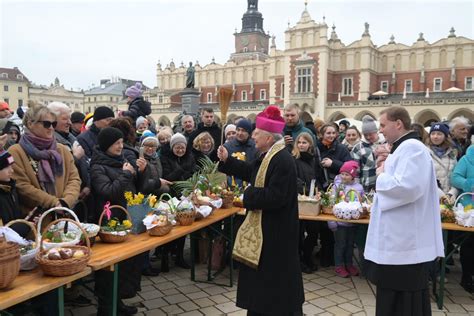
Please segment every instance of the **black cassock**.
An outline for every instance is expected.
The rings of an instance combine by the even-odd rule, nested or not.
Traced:
[[[299,225],[298,212],[296,167],[292,155],[286,150],[280,150],[271,160],[266,173],[264,189],[254,187],[256,176],[263,158],[257,159],[253,163],[248,163],[229,157],[225,163],[220,163],[219,170],[228,174],[236,176],[252,184],[245,190],[243,203],[247,211],[262,209],[263,246],[257,271],[243,264],[239,265],[240,269],[239,273],[236,305],[241,308],[260,313],[271,315],[288,315],[301,313],[304,300],[304,292],[298,252]]]

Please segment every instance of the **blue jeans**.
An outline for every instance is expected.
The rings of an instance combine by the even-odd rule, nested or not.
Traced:
[[[353,264],[352,258],[353,254],[353,250],[356,232],[356,226],[350,227],[338,226],[336,231],[334,233],[335,242],[334,247],[334,254],[335,266],[349,266]]]

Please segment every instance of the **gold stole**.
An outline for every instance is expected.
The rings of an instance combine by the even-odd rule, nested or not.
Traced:
[[[233,250],[233,258],[238,261],[251,267],[257,270],[259,262],[263,244],[262,217],[262,210],[253,210],[247,212],[247,215],[237,234]],[[264,188],[266,173],[271,159],[281,150],[285,149],[285,146],[283,142],[277,142],[272,147],[263,160],[258,170],[254,186],[257,188]]]

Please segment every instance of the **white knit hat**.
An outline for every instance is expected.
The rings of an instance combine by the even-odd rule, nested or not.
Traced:
[[[176,133],[171,137],[170,144],[170,148],[172,149],[176,144],[183,143],[185,145],[187,145],[187,141],[185,137],[180,133]]]

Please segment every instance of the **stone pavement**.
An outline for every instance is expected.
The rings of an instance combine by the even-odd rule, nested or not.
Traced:
[[[142,281],[142,291],[133,299],[125,300],[126,303],[137,306],[139,311],[138,315],[153,315],[246,315],[246,311],[240,309],[235,306],[236,296],[236,284],[232,288],[204,283],[195,283],[191,281],[189,270],[172,267],[169,273],[162,273],[156,277],[144,277]],[[344,279],[336,276],[332,268],[323,268],[311,274],[303,274],[306,301],[303,306],[304,315],[375,315],[375,288],[365,278],[357,277]],[[443,310],[439,311],[433,299],[432,306],[433,316],[444,315],[456,316],[461,315],[474,315],[474,297],[462,289],[459,284],[460,274],[459,259],[456,257],[456,267],[451,267],[451,273],[447,275],[448,280]],[[66,315],[80,316],[95,315],[96,311],[96,306],[76,308],[67,307]],[[205,280],[206,272],[206,265],[198,265],[196,278]],[[228,268],[216,278],[215,282],[228,284]],[[237,280],[237,269],[234,274]],[[90,292],[87,297],[93,297]]]

